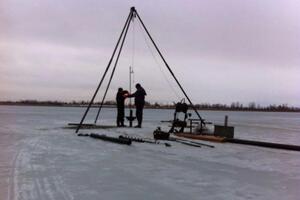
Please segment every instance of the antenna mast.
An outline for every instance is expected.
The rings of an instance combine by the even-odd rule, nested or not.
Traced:
[[[129,92],[131,95],[132,91],[132,77],[134,72],[132,67],[130,65],[129,70]],[[132,100],[133,99],[129,98],[129,108],[132,109]]]

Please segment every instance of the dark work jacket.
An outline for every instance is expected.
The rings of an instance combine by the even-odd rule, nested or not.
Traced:
[[[138,106],[143,106],[145,103],[145,96],[147,95],[144,89],[142,87],[138,89],[137,88],[136,92],[128,96],[131,97],[135,97],[135,105]]]
[[[129,93],[126,91],[120,91],[122,92],[118,92],[116,96],[117,107],[124,107],[124,105],[125,99],[124,94]]]

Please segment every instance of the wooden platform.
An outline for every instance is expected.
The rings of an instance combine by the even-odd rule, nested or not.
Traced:
[[[181,137],[193,139],[200,140],[208,141],[213,142],[218,142],[223,143],[221,142],[226,142],[224,137],[220,137],[211,135],[202,135],[198,134],[182,133],[174,133],[176,136]]]
[[[117,126],[113,125],[104,125],[88,124],[82,124],[81,127],[81,129],[103,129],[118,128]],[[68,126],[64,128],[71,129],[77,129],[77,128],[79,124],[77,123],[68,123]]]

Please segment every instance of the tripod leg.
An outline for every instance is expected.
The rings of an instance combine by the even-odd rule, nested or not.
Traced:
[[[131,19],[132,17],[132,13],[130,16],[129,22],[126,28],[124,36],[123,36],[120,48],[115,62],[114,67],[112,72],[107,86],[103,97],[99,108],[98,111],[95,121],[95,123],[96,123],[100,113],[103,106],[104,101],[105,99],[110,85],[116,68],[119,58],[120,54],[121,54],[122,50],[125,40],[130,24]]]
[[[98,92],[107,73],[109,69],[114,56],[118,46],[124,33],[125,29],[128,25],[130,23],[130,19],[132,15],[132,11],[131,10],[128,16],[122,31],[120,35],[117,43],[114,49],[113,53],[111,57],[104,73],[102,77],[100,82],[99,83],[93,96],[79,124],[76,130],[76,134],[78,132],[81,127],[84,120]]]
[[[189,102],[191,106],[196,113],[200,120],[201,120],[201,124],[205,122],[204,121],[198,112],[196,108],[181,85],[173,72],[164,58],[156,44],[150,34],[140,17],[136,10],[135,12],[136,14],[136,15],[141,23],[148,36],[153,44],[155,48],[159,54],[167,68],[173,77],[183,93]]]

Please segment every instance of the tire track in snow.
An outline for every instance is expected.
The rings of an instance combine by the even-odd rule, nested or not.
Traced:
[[[37,136],[26,141],[26,147],[23,151],[19,156],[20,163],[16,165],[23,173],[19,176],[15,176],[20,182],[16,181],[15,185],[20,185],[20,199],[28,200],[40,199],[47,200],[55,200],[59,199],[64,200],[72,200],[74,199],[72,195],[66,187],[58,169],[54,160],[57,152],[56,152],[52,143],[53,135],[49,138],[46,134],[46,136]],[[13,200],[11,197],[9,200]],[[18,197],[14,199],[19,199]]]
[[[10,177],[8,179],[8,185],[9,183],[8,190],[8,194],[7,199],[10,200],[15,200],[15,198],[17,191],[16,178],[16,174],[17,160],[20,154],[21,150],[19,149],[14,157],[14,158],[12,162],[12,166],[10,174]]]

